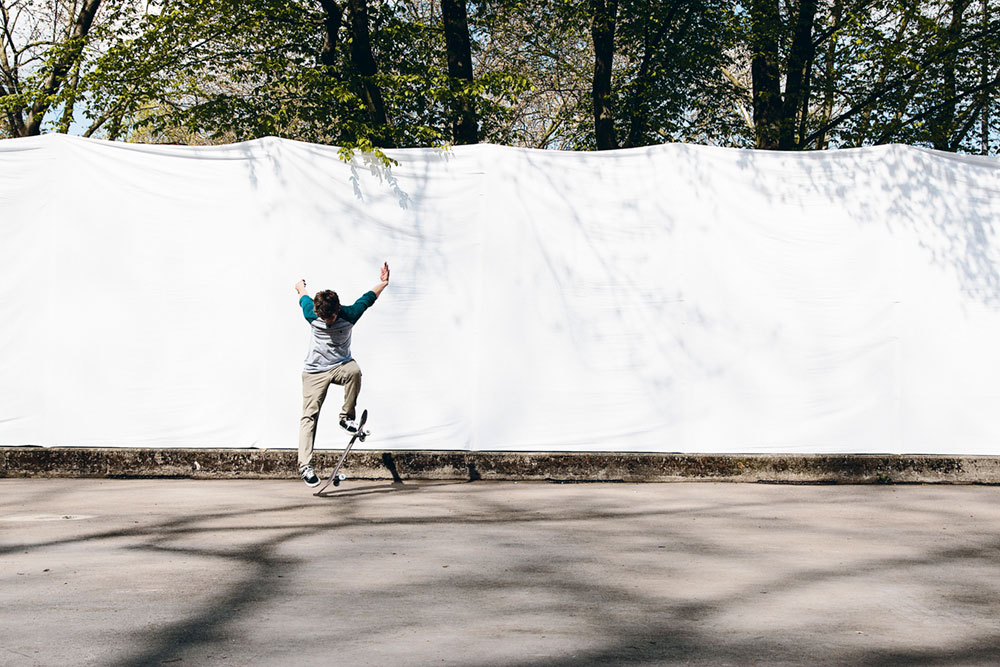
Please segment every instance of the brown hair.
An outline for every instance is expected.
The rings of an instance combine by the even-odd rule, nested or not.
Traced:
[[[339,298],[336,292],[329,290],[324,290],[317,293],[314,300],[314,308],[317,315],[320,319],[327,320],[338,314],[340,309],[340,303]]]

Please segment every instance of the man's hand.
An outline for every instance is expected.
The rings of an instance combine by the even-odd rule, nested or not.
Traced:
[[[380,274],[380,283],[371,289],[376,295],[377,298],[389,283],[390,270],[386,261],[381,269]]]
[[[295,285],[295,288],[300,297],[307,294],[306,289],[306,283],[304,279],[300,279]]]

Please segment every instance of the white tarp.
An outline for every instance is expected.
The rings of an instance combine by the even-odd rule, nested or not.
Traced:
[[[391,264],[392,283],[354,329],[353,351],[365,374],[360,406],[370,409],[371,449],[748,452],[883,452],[1000,454],[1000,166],[997,161],[896,146],[817,153],[761,152],[678,145],[600,153],[559,153],[488,146],[389,151],[400,163],[387,171],[358,157],[348,165],[330,148],[270,138],[221,148],[153,147],[52,135],[0,142],[0,445],[175,447],[296,447],[301,398],[300,375],[309,335],[292,285],[305,275],[311,292],[330,287],[349,303],[377,282],[382,261]],[[342,447],[343,435],[334,425],[341,393],[335,386],[319,425],[317,447]]]

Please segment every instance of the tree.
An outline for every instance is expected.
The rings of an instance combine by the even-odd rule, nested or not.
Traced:
[[[6,122],[6,134],[10,136],[30,136],[40,134],[47,114],[60,102],[66,103],[60,129],[66,132],[72,119],[83,60],[102,0],[84,0],[72,3],[63,2],[47,3],[28,0],[0,0],[0,103]]]
[[[177,0],[145,18],[138,35],[106,53],[90,77],[96,107],[115,107],[128,131],[168,138],[184,131],[243,139],[272,135],[365,148],[404,145],[412,140],[409,132],[424,138],[424,127],[400,127],[390,122],[388,92],[398,81],[395,71],[384,72],[378,63],[379,29],[392,29],[381,2],[373,6],[366,0],[261,0],[252,4],[229,0]]]
[[[374,134],[377,138],[378,144],[391,145],[392,139],[388,139],[386,109],[380,88],[377,81],[378,67],[373,54],[370,35],[368,0],[348,0],[351,30],[351,61],[359,76],[362,92],[362,97]],[[333,4],[332,0],[328,0],[328,4]]]
[[[235,141],[270,135],[364,149],[486,141],[539,147],[592,150],[680,141],[791,150],[903,142],[956,151],[987,152],[1000,129],[993,111],[1000,83],[1000,21],[993,0],[505,0],[83,0],[0,0],[0,133],[11,137],[71,129],[89,136],[176,142]]]
[[[487,25],[492,44],[503,49],[496,57],[522,64],[533,88],[514,104],[514,115],[525,133],[522,141],[528,145],[583,149],[641,146],[668,141],[700,141],[727,143],[732,135],[743,132],[729,110],[740,93],[722,73],[736,38],[733,8],[729,0],[575,0],[567,2],[545,0],[529,3],[497,0],[492,6],[497,19]]]
[[[242,139],[270,134],[361,149],[477,141],[480,124],[486,133],[493,131],[512,95],[523,88],[520,78],[500,69],[472,77],[476,46],[462,0],[449,0],[436,15],[437,3],[421,0],[404,3],[387,0],[260,0],[251,4],[232,0],[173,0],[144,19],[135,36],[109,50],[90,74],[91,108],[113,109],[125,132],[168,141],[191,133]],[[118,136],[114,122],[104,131]]]
[[[497,79],[505,84],[496,86],[498,94],[485,96],[479,106],[482,138],[496,143],[543,148],[570,148],[593,143],[592,99],[593,49],[588,33],[588,12],[584,3],[544,0],[528,3],[511,0],[489,0],[471,5],[470,20],[473,32],[478,38],[473,42],[475,66],[478,80]],[[491,102],[489,114],[484,115],[482,102]]]
[[[623,146],[630,147],[660,143],[665,140],[728,143],[738,140],[733,134],[732,111],[735,107],[737,92],[722,71],[732,61],[729,53],[736,39],[734,14],[729,0],[655,0],[648,2],[623,0],[618,20],[616,58],[621,62],[615,69],[615,113]]]
[[[812,69],[815,49],[813,30],[817,0],[799,0],[791,21],[792,31],[784,63],[780,63],[784,25],[780,12],[778,0],[751,0],[749,13],[752,62],[754,125],[757,148],[790,150],[798,146],[799,119],[807,114],[810,91],[810,74]],[[781,94],[781,69],[785,71],[785,93]]]
[[[746,32],[753,60],[753,102],[754,132],[758,148],[791,150],[830,145],[854,146],[895,141],[929,145],[942,150],[971,149],[970,137],[977,120],[986,118],[990,100],[997,94],[1000,72],[990,72],[983,62],[997,62],[999,25],[988,17],[988,0],[978,0],[982,20],[972,20],[977,0],[834,0],[822,4],[814,0],[798,0],[783,11],[776,0],[750,0]],[[980,134],[989,135],[989,128],[981,129]]]
[[[474,102],[469,93],[474,81],[473,73],[472,50],[467,14],[466,0],[441,0],[441,8],[447,56],[448,74],[451,80],[452,112],[454,119],[452,125],[452,134],[455,144],[473,144],[478,142],[478,122]]]
[[[592,82],[592,96],[595,137],[595,142],[598,150],[614,149],[618,148],[611,105],[615,31],[618,11],[618,0],[590,0],[592,17],[591,22],[591,32],[594,48],[594,70]]]

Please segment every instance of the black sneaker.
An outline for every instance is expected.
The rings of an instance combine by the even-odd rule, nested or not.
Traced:
[[[306,466],[300,470],[300,476],[305,483],[310,487],[314,487],[320,485],[320,479],[316,475],[312,467],[310,466]]]
[[[345,418],[341,418],[339,423],[341,428],[347,432],[352,434],[357,433],[358,429],[357,423],[352,419]]]

